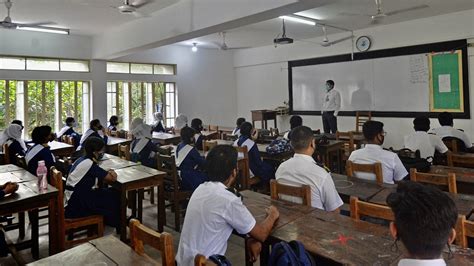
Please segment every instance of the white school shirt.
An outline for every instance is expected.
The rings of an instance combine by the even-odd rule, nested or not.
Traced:
[[[420,150],[420,156],[423,158],[433,157],[436,149],[439,153],[444,153],[448,151],[448,149],[439,136],[428,133],[424,131],[417,131],[409,135],[405,136],[404,141],[404,147],[409,149],[413,151]]]
[[[421,260],[418,259],[403,259],[399,261],[398,266],[445,266],[446,264],[446,262],[442,259]]]
[[[341,97],[339,91],[335,90],[336,89],[332,89],[328,92],[326,92],[322,100],[323,101],[322,106],[323,106],[322,111],[334,111],[334,115],[337,116],[339,109],[340,111],[341,103]]]
[[[227,247],[227,242],[234,228],[240,234],[247,234],[253,229],[256,223],[255,219],[242,202],[241,199],[226,189],[225,185],[219,182],[205,182],[198,187],[193,193],[187,208],[178,248],[176,259],[178,266],[194,266],[194,258],[196,254],[202,254],[207,257],[216,254],[225,255]]]
[[[431,129],[429,133],[434,133],[442,139],[445,137],[455,137],[462,140],[467,148],[471,148],[472,147],[472,143],[469,136],[464,132],[454,128],[450,126],[442,126],[440,127]]]
[[[322,168],[318,166],[312,157],[304,154],[295,154],[294,157],[282,163],[278,168],[275,175],[278,182],[282,184],[293,186],[309,185],[311,188],[311,206],[320,209],[328,211],[333,211],[342,205],[343,203],[336,189],[332,178],[330,174]],[[282,195],[282,199],[301,204],[302,202],[301,198]]]
[[[403,179],[408,173],[398,156],[394,153],[390,151],[384,150],[380,145],[372,144],[366,144],[364,148],[353,151],[350,155],[348,160],[360,164],[372,164],[378,162],[382,163],[383,178],[383,182],[389,184],[394,184],[394,181],[398,181]],[[376,179],[375,174],[369,173],[359,172],[355,172],[355,177],[362,179],[371,180],[375,181]]]

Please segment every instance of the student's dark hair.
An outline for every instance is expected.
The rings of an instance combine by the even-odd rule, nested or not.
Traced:
[[[249,122],[244,122],[240,127],[240,134],[244,136],[250,137],[251,135],[251,134],[253,127],[251,123]]]
[[[229,145],[218,145],[212,148],[206,158],[206,170],[208,177],[209,181],[218,182],[223,182],[227,180],[231,175],[233,170],[237,168],[237,156],[238,154],[235,148]]]
[[[237,127],[239,127],[245,122],[246,122],[245,118],[241,117],[237,119],[236,123]]]
[[[451,113],[447,112],[443,112],[439,114],[438,117],[439,124],[442,126],[452,126],[453,124],[453,117]]]
[[[327,80],[326,83],[332,85],[330,86],[334,87],[335,83],[333,80]]]
[[[364,137],[368,140],[373,140],[378,134],[383,132],[383,128],[384,124],[383,123],[379,121],[369,120],[363,124],[363,133]]]
[[[420,116],[418,117],[417,117],[413,120],[414,128],[417,131],[423,131],[427,132],[430,128],[430,121],[428,117],[424,116]]]
[[[115,125],[118,124],[119,119],[118,116],[114,115],[112,115],[109,120],[109,122],[111,125]]]
[[[191,144],[193,143],[192,138],[194,137],[195,131],[193,128],[186,126],[185,127],[181,129],[180,133],[181,137],[181,141],[186,144]]]
[[[33,143],[38,144],[42,144],[48,142],[48,138],[49,136],[52,132],[52,128],[49,126],[38,126],[40,127],[35,127],[32,132],[32,139]]]
[[[312,129],[308,127],[304,126],[299,126],[295,128],[290,131],[289,135],[290,139],[290,143],[292,147],[295,151],[300,151],[306,149],[311,143],[314,137],[313,134]]]
[[[66,125],[71,126],[75,121],[76,120],[72,117],[67,117],[65,121]]]
[[[420,259],[434,259],[439,258],[443,249],[448,242],[449,236],[456,223],[457,217],[457,209],[455,204],[451,198],[440,190],[438,188],[410,181],[406,181],[399,184],[396,192],[389,195],[386,200],[388,205],[393,211],[395,218],[394,222],[397,229],[397,239],[400,239],[411,255]]]
[[[11,124],[15,124],[19,125],[23,127],[23,124],[21,120],[13,120],[12,119]]]
[[[197,132],[201,132],[201,131],[203,128],[203,124],[202,120],[198,118],[194,118],[191,122],[191,128],[195,130]]]
[[[290,128],[293,129],[295,128],[303,125],[303,121],[301,116],[299,116],[295,115],[290,118]]]
[[[100,126],[101,124],[99,119],[94,119],[90,121],[90,127],[92,130],[92,128]]]
[[[101,138],[93,136],[92,136],[88,138],[87,138],[84,144],[84,148],[85,156],[88,158],[93,158],[94,156],[94,152],[100,151],[104,148],[105,144],[104,140]]]

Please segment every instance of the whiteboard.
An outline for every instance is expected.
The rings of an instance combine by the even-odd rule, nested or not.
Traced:
[[[321,111],[323,96],[325,92],[325,81],[330,79],[335,81],[335,89],[341,93],[341,111],[348,111],[367,110],[393,112],[429,112],[429,84],[428,59],[426,54],[417,54],[352,61],[292,67],[292,95],[293,111]]]

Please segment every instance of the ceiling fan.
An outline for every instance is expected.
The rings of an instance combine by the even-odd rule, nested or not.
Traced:
[[[364,14],[344,13],[340,13],[341,15],[352,16],[363,16],[370,17],[371,19],[371,24],[377,24],[381,22],[385,17],[396,15],[402,13],[408,12],[421,9],[428,8],[429,6],[425,4],[418,5],[406,8],[391,11],[387,12],[384,12],[382,6],[382,0],[375,0],[375,2],[377,10],[375,14]]]
[[[329,39],[327,35],[327,29],[325,24],[321,25],[324,36],[323,41],[319,44],[324,47],[328,47],[335,44],[342,42],[346,40],[352,39],[354,36],[352,32],[350,36],[345,37],[331,41]]]
[[[56,24],[56,23],[48,21],[43,22],[29,23],[17,23],[13,21],[12,20],[10,16],[10,11],[12,7],[13,4],[11,0],[6,0],[4,3],[7,10],[7,15],[2,22],[1,20],[0,23],[0,27],[8,29],[32,28],[42,29],[46,29],[55,30],[53,29],[62,30],[66,30],[68,29],[49,27],[44,27],[44,25],[51,25]]]
[[[225,31],[223,32],[218,33],[222,38],[222,42],[215,42],[217,41],[212,42],[213,44],[221,50],[225,51],[228,50],[232,50],[241,49],[250,48],[248,47],[228,47],[228,46],[226,42],[226,33]]]
[[[148,17],[149,15],[143,13],[137,10],[150,3],[154,2],[154,0],[124,0],[122,5],[118,6],[111,6],[116,9],[121,13],[124,14],[131,14],[137,17]]]

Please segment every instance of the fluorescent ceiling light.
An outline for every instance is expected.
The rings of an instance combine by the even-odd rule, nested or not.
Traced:
[[[54,28],[46,27],[22,27],[18,26],[17,29],[20,30],[35,31],[39,32],[43,32],[52,33],[69,35],[69,29]]]
[[[193,43],[193,47],[191,48],[192,52],[197,52],[198,48],[197,47],[197,43]]]
[[[312,20],[303,18],[299,16],[298,17],[293,15],[291,16],[281,16],[278,18],[283,19],[290,21],[297,22],[309,25],[315,26],[316,24],[316,22]]]

